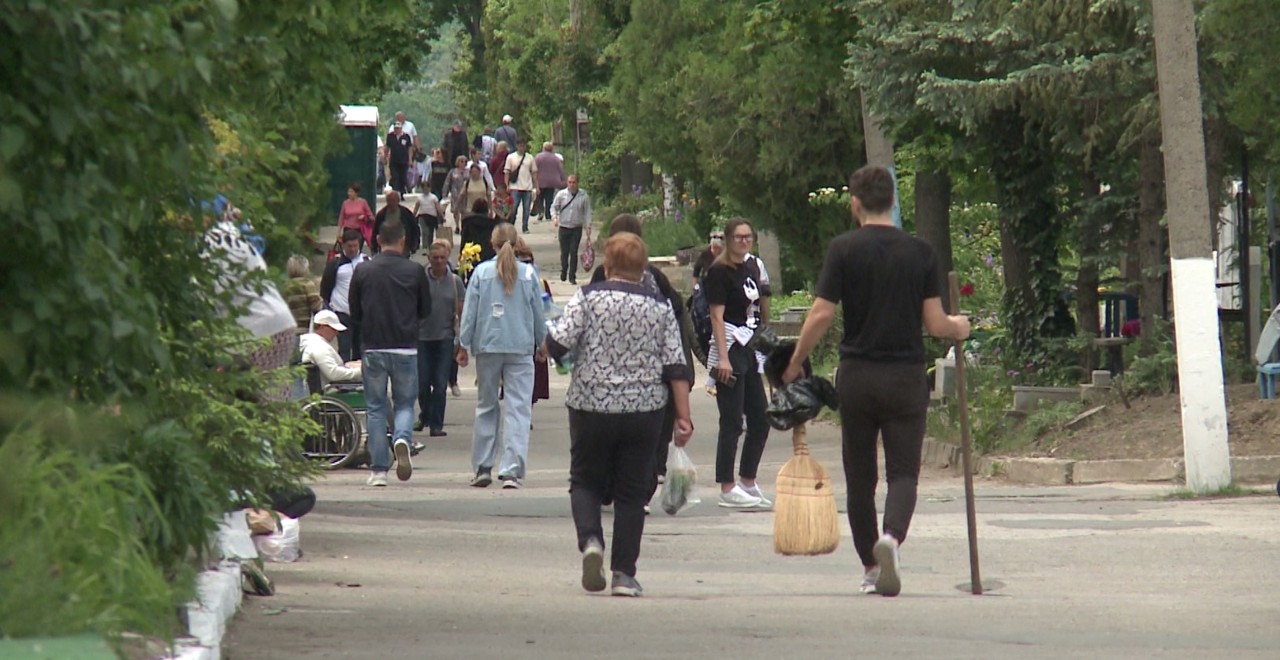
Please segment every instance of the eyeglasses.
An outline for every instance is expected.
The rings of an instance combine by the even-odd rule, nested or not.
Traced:
[[[735,234],[733,237],[734,240],[741,242],[749,242],[754,239],[752,234]]]

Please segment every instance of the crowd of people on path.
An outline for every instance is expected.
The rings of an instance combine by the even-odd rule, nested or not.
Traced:
[[[592,224],[590,199],[548,144],[533,157],[507,115],[498,129],[469,143],[460,122],[446,133],[422,179],[428,204],[403,205],[399,190],[386,193],[387,206],[374,215],[355,187],[339,215],[341,241],[316,290],[306,287],[303,268],[290,266],[289,306],[307,358],[324,372],[326,382],[361,381],[368,401],[369,486],[385,486],[392,466],[401,480],[410,479],[412,431],[427,428],[432,437],[443,436],[446,389],[456,385],[457,367],[475,366],[477,395],[472,432],[471,486],[520,489],[527,476],[532,405],[547,394],[548,361],[573,362],[568,392],[570,493],[585,590],[635,596],[642,592],[635,576],[647,505],[663,480],[667,448],[686,444],[694,433],[688,400],[694,384],[693,354],[705,355],[706,387],[717,403],[715,476],[719,507],[765,510],[773,505],[756,479],[769,434],[763,356],[750,341],[769,321],[770,278],[763,262],[752,252],[758,235],[750,220],[735,217],[714,233],[693,266],[696,286],[710,320],[710,334],[699,352],[690,317],[694,309],[649,262],[639,218],[625,214],[613,219],[602,264],[559,310],[521,234],[528,231],[530,212],[554,223],[560,248],[559,279],[577,284],[579,249]],[[830,242],[812,306],[782,380],[789,383],[804,375],[804,362],[842,304],[844,327],[837,380],[850,526],[864,571],[862,591],[892,596],[901,590],[898,554],[914,511],[928,393],[920,327],[941,338],[964,339],[970,330],[967,319],[942,312],[937,259],[928,245],[893,226],[894,180],[884,168],[867,166],[848,181],[856,228]],[[888,489],[882,529],[876,524],[876,438],[884,441]],[[614,506],[610,579],[605,570],[601,506]],[[418,139],[399,116],[389,136],[420,149]],[[449,238],[433,238],[448,215],[460,244],[457,263]],[[425,268],[407,258],[421,245],[430,253]]]

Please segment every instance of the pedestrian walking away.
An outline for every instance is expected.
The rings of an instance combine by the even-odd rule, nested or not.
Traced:
[[[557,359],[572,349],[576,354],[567,400],[570,438],[570,498],[582,565],[582,587],[588,591],[602,591],[607,587],[603,563],[605,544],[600,509],[607,495],[613,498],[614,512],[611,558],[613,596],[639,596],[643,591],[635,576],[645,521],[644,507],[650,496],[656,444],[666,441],[660,437],[663,416],[669,397],[675,401],[675,445],[684,447],[693,433],[688,400],[690,373],[680,346],[679,331],[672,309],[664,297],[641,284],[649,258],[643,241],[632,233],[619,233],[608,240],[605,247],[606,281],[579,289],[550,329],[546,350]]]
[[[419,398],[420,414],[414,430],[429,429],[430,437],[442,437],[447,434],[443,429],[448,387],[451,367],[455,362],[459,320],[465,293],[461,278],[449,270],[451,243],[440,239],[429,247],[429,261],[426,270],[431,296],[431,313],[420,322],[418,340]]]
[[[498,443],[499,415],[502,419],[502,457],[498,467],[498,477],[505,489],[519,489],[527,473],[528,448],[533,380],[533,355],[543,353],[541,347],[547,331],[536,269],[517,260],[515,253],[518,234],[513,224],[503,223],[493,229],[490,241],[496,256],[475,266],[467,286],[459,336],[458,364],[468,366],[471,354],[476,357],[477,389],[472,456],[473,486],[484,487],[491,483]],[[505,389],[505,396],[499,401],[499,385]]]
[[[783,382],[791,382],[803,376],[803,362],[834,319],[837,304],[842,304],[844,329],[837,380],[844,469],[847,483],[847,509],[855,548],[865,570],[861,591],[895,597],[901,590],[899,547],[905,541],[915,507],[928,400],[924,347],[919,329],[923,326],[933,336],[963,341],[970,333],[967,317],[946,315],[940,301],[941,282],[936,256],[928,244],[896,227],[892,219],[895,185],[891,174],[880,166],[865,166],[852,175],[849,185],[851,210],[860,227],[831,241],[815,290],[816,298],[807,316]],[[877,531],[875,496],[877,481],[877,436],[883,440],[887,489],[882,534]]]
[[[577,175],[569,175],[567,179],[567,187],[555,195],[552,205],[552,214],[553,226],[557,228],[560,251],[560,280],[577,284],[578,253],[582,240],[584,227],[589,227],[592,221],[592,208],[588,193],[579,188]]]
[[[537,171],[537,198],[535,202],[535,213],[543,222],[552,219],[552,204],[557,191],[567,186],[567,178],[565,173],[562,159],[554,152],[554,146],[552,142],[544,142],[541,150],[535,157],[535,163]]]
[[[641,285],[651,291],[661,294],[672,308],[679,328],[682,353],[690,370],[690,387],[692,386],[694,370],[693,353],[694,333],[686,306],[682,296],[671,284],[666,275],[658,268],[649,263],[640,280]],[[664,411],[659,441],[656,448],[653,479],[650,491],[650,499],[665,480],[669,446],[674,434],[676,413],[674,404],[676,397],[673,392]],[[636,215],[625,213],[617,215],[610,224],[609,237],[622,233],[630,233],[642,238],[642,224]],[[592,273],[591,283],[596,284],[607,280],[603,264]]]
[[[360,328],[351,315],[349,296],[350,285],[356,268],[370,259],[360,251],[362,237],[359,231],[354,229],[346,229],[342,236],[341,253],[329,261],[321,279],[320,294],[326,308],[335,311],[341,323],[349,327],[349,331],[342,333],[338,339],[339,344],[338,349],[343,361],[360,360]]]
[[[494,133],[494,138],[496,142],[505,142],[509,149],[514,147],[519,141],[518,131],[513,124],[513,117],[509,114],[502,116],[502,124]]]
[[[407,258],[405,227],[400,221],[390,220],[381,225],[377,239],[382,248],[379,254],[356,270],[351,283],[350,299],[353,319],[362,327],[364,392],[367,402],[367,442],[371,460],[371,473],[367,484],[373,486],[386,486],[392,451],[395,456],[397,477],[402,481],[408,480],[413,472],[410,457],[415,404],[418,386],[418,338],[420,322],[431,313],[430,285],[424,269]],[[388,408],[393,412],[394,443],[388,444]]]
[[[757,471],[769,432],[766,414],[767,405],[762,376],[763,356],[746,346],[755,332],[767,321],[765,301],[770,293],[750,252],[755,236],[753,227],[747,219],[738,217],[727,222],[724,231],[728,244],[704,277],[703,288],[711,315],[712,341],[708,353],[707,367],[715,379],[719,426],[716,460],[716,480],[722,489],[718,504],[723,507],[743,509],[772,506],[756,484]],[[746,436],[743,443],[738,473],[741,483],[736,483],[733,471],[739,440],[742,435],[744,414],[746,419]]]

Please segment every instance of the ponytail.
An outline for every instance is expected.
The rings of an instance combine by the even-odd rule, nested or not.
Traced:
[[[515,253],[515,244],[518,238],[514,225],[507,223],[500,223],[494,229],[491,235],[491,241],[497,249],[496,262],[496,271],[506,294],[510,295],[513,291],[519,271],[519,266]]]

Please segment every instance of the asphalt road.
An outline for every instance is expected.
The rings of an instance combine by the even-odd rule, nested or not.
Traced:
[[[365,471],[332,472],[315,486],[320,503],[302,522],[303,560],[267,566],[279,592],[271,598],[248,597],[222,648],[227,658],[578,658],[1097,657],[1280,658],[1280,502],[1274,496],[1192,501],[1166,498],[1168,486],[1021,488],[980,480],[977,503],[984,596],[971,596],[962,483],[947,472],[925,470],[915,519],[903,551],[903,594],[895,599],[857,594],[861,570],[842,519],[843,542],[833,556],[791,559],[772,554],[770,512],[729,512],[714,505],[714,484],[701,484],[702,503],[673,518],[659,512],[649,517],[637,576],[646,589],[641,599],[583,593],[567,493],[568,437],[562,393],[568,379],[552,374],[553,399],[535,407],[529,478],[522,491],[468,488],[471,417],[475,398],[470,370],[463,370],[464,397],[449,400],[447,438],[428,439],[411,481],[379,489],[364,487]],[[715,402],[696,389],[692,454],[708,481],[714,456]],[[831,472],[842,497],[837,430],[829,425],[814,425],[809,436],[815,455]],[[767,493],[790,448],[787,434],[774,434],[766,451],[761,481]],[[542,263],[553,264],[553,231],[544,223],[528,237]],[[558,298],[570,289],[554,282]]]

